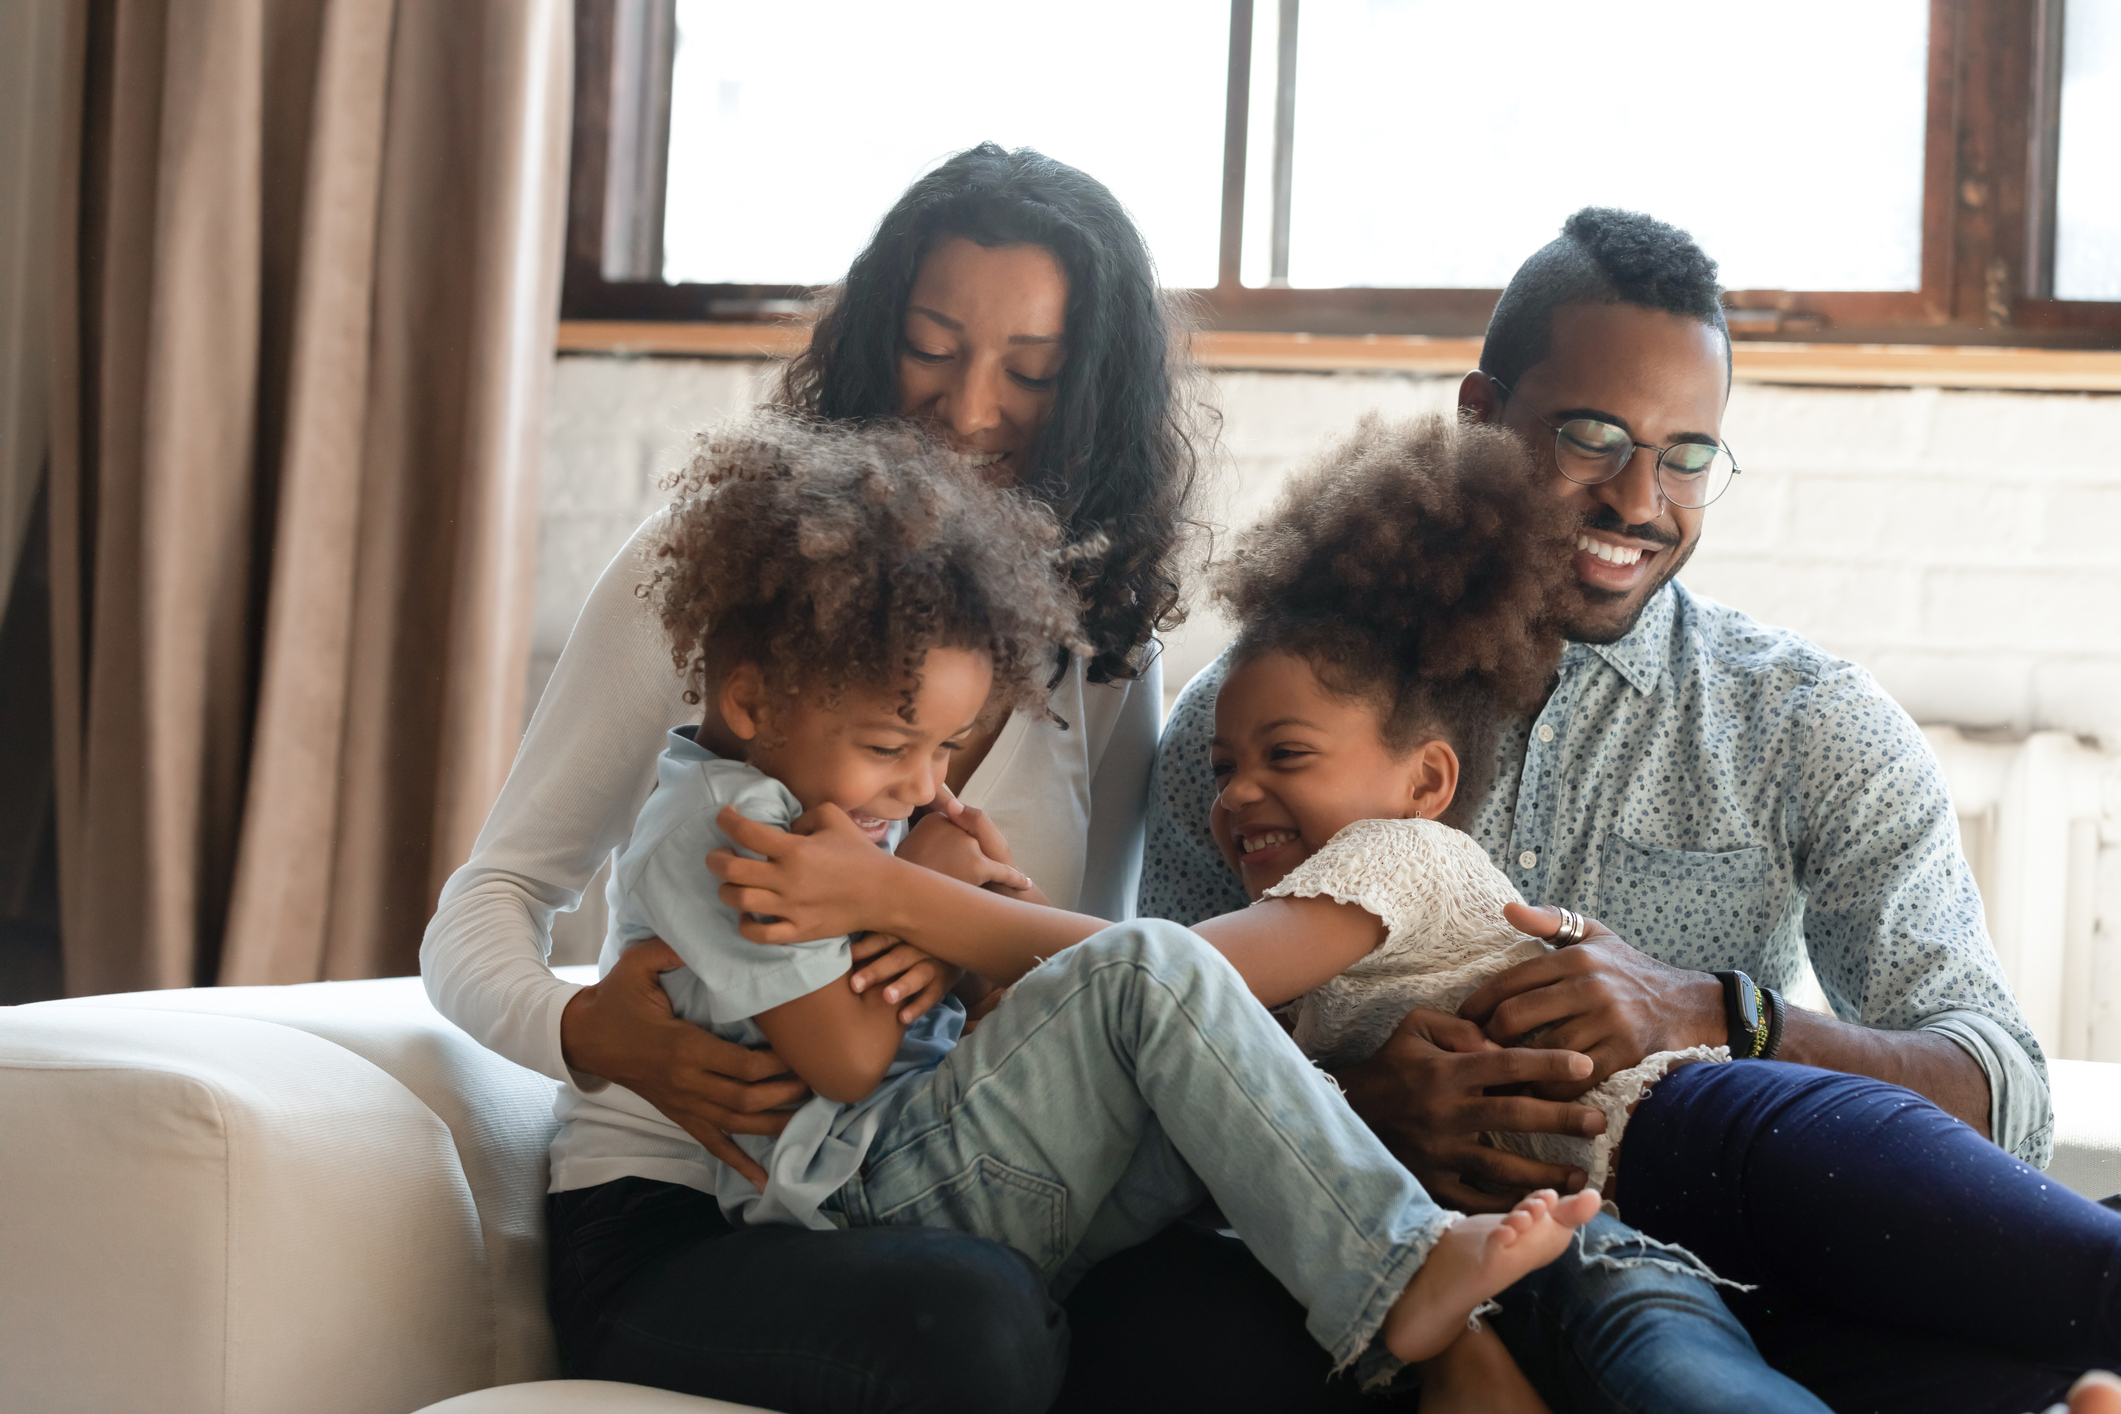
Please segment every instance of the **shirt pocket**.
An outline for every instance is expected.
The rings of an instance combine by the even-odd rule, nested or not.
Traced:
[[[1602,850],[1601,884],[1590,912],[1637,949],[1674,963],[1756,955],[1773,926],[1780,910],[1769,897],[1772,867],[1768,850],[1760,845],[1714,854],[1637,844],[1616,833],[1608,835]]]

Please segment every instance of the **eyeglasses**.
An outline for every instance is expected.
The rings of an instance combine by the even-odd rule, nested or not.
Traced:
[[[1638,448],[1656,453],[1656,481],[1662,495],[1676,505],[1693,510],[1705,507],[1720,497],[1740,470],[1728,448],[1720,443],[1682,442],[1661,448],[1634,440],[1624,428],[1597,418],[1574,418],[1557,425],[1534,412],[1533,416],[1555,433],[1555,457],[1558,468],[1566,478],[1579,484],[1594,485],[1609,481],[1625,469]],[[1512,390],[1501,380],[1487,376],[1508,401]]]

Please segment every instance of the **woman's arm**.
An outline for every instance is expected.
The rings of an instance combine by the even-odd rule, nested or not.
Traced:
[[[649,606],[633,592],[646,577],[644,550],[660,522],[655,517],[641,527],[595,585],[536,711],[512,770],[467,862],[447,882],[422,944],[420,970],[435,1008],[486,1046],[523,1066],[590,1091],[614,1080],[639,1094],[726,1161],[748,1165],[723,1132],[776,1134],[786,1119],[774,1109],[802,1096],[800,1081],[764,1079],[786,1071],[770,1053],[750,1053],[672,1016],[646,951],[591,989],[560,981],[547,966],[552,912],[573,907],[603,859],[625,838],[651,786],[664,732],[692,714]]]

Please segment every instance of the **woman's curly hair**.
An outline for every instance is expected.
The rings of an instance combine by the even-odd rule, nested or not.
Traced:
[[[1160,292],[1149,250],[1125,209],[1103,183],[1027,147],[1006,151],[990,141],[956,154],[914,182],[882,219],[841,285],[823,294],[807,348],[785,367],[775,402],[832,419],[891,417],[900,411],[898,370],[910,293],[926,256],[947,239],[961,236],[986,247],[1032,244],[1050,251],[1067,275],[1066,348],[1054,409],[1031,450],[1024,488],[1054,508],[1068,540],[1084,549],[1069,568],[1082,602],[1087,677],[1092,683],[1133,678],[1144,668],[1150,635],[1183,621],[1178,568],[1200,454],[1195,432],[1213,430],[1214,413],[1202,402],[1179,303]]]
[[[1389,421],[1373,414],[1287,485],[1273,513],[1238,537],[1233,558],[1218,568],[1214,591],[1240,624],[1236,661],[1279,650],[1304,658],[1329,692],[1375,701],[1386,748],[1399,752],[1432,735],[1448,740],[1461,760],[1461,786],[1448,820],[1460,824],[1486,792],[1500,722],[1539,703],[1560,657],[1561,638],[1550,607],[1567,579],[1576,521],[1511,433],[1438,416]]]
[[[910,721],[923,659],[938,646],[984,651],[992,661],[996,693],[1011,708],[1044,704],[1055,646],[1081,651],[1080,604],[1068,581],[1069,550],[1050,511],[1031,497],[986,485],[922,432],[903,423],[835,423],[769,410],[700,433],[692,459],[670,482],[677,494],[653,553],[661,562],[642,592],[657,605],[689,703],[699,703],[739,663],[756,663],[772,691],[834,706],[850,687],[902,688],[900,715]]]

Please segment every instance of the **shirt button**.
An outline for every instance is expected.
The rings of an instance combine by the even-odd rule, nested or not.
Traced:
[[[1538,740],[1542,743],[1551,743],[1556,735],[1553,729],[1550,725],[1541,724],[1537,730]]]
[[[1538,862],[1538,856],[1536,852],[1527,850],[1520,854],[1519,863],[1525,870],[1535,868]]]

